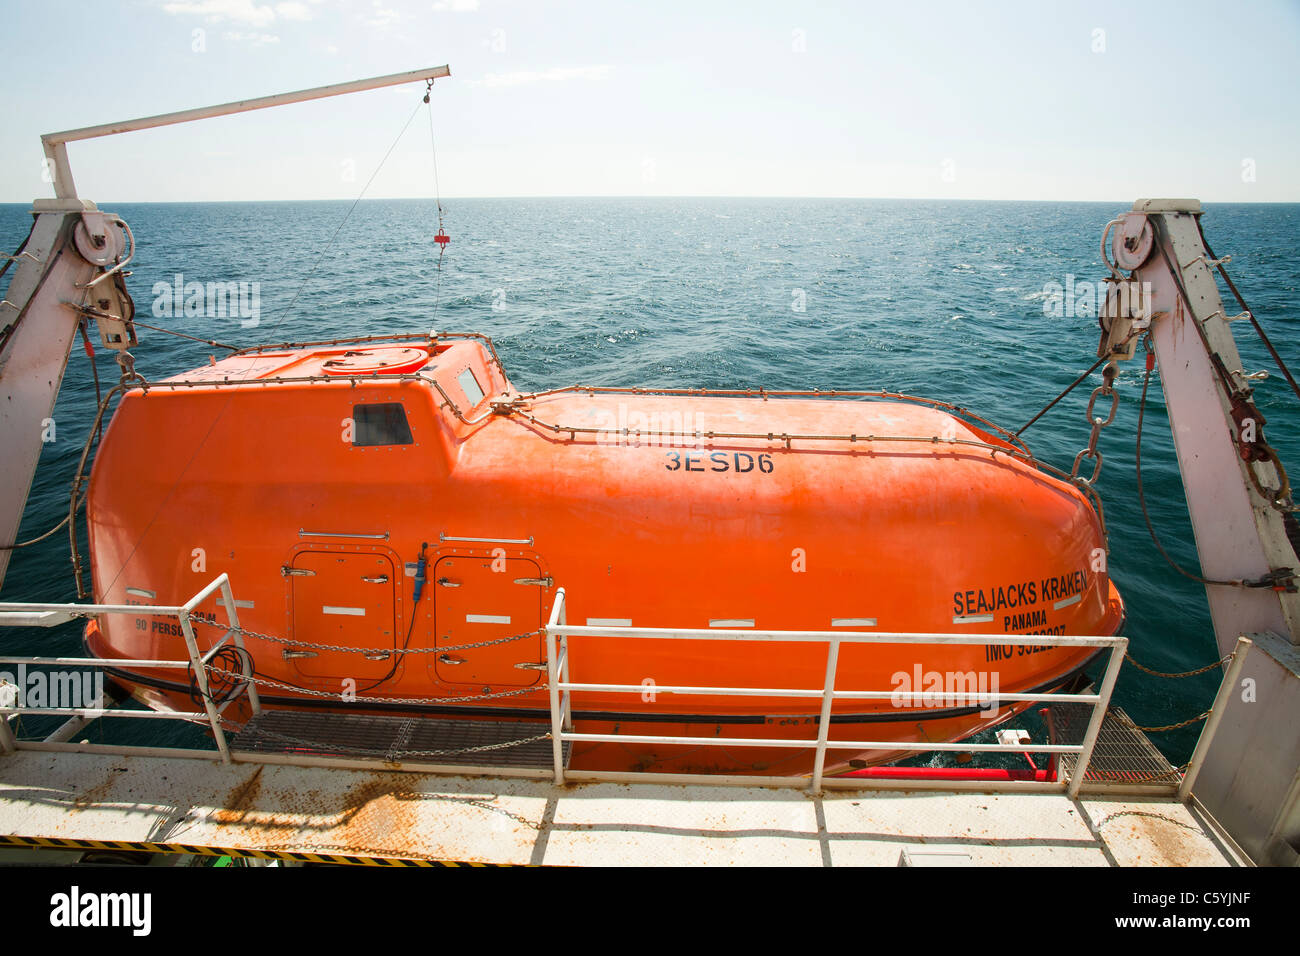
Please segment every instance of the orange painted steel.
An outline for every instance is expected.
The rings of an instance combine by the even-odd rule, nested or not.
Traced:
[[[96,601],[143,604],[126,589],[153,591],[150,603],[181,602],[217,572],[229,573],[256,668],[264,706],[546,719],[543,627],[558,586],[566,587],[568,623],[651,627],[1112,635],[1122,626],[1122,601],[1104,571],[1104,533],[1097,513],[1078,488],[1043,471],[1024,448],[965,418],[916,401],[566,390],[521,397],[484,339],[403,337],[387,342],[254,350],[124,394],[93,469],[87,508]],[[808,750],[579,744],[571,765],[599,769],[805,773],[811,768],[819,704],[816,699],[655,694],[649,684],[819,689],[824,679],[825,645],[620,638],[571,638],[573,682],[647,685],[644,696],[592,692],[573,699],[579,732],[806,739]],[[1058,690],[1088,662],[1096,649],[883,644],[842,646],[836,687],[843,690],[927,690],[969,676],[1010,693]],[[888,700],[835,703],[833,739],[958,741],[1027,707],[1003,705],[992,720],[975,706],[898,707]],[[145,617],[105,620],[87,630],[87,645],[99,657],[176,657],[182,640],[172,622]],[[144,671],[112,676],[151,707],[193,709],[188,690],[172,675]],[[896,754],[832,751],[828,768],[879,762]],[[211,647],[225,629],[199,624],[200,647]],[[212,620],[226,620],[214,601],[203,609]],[[416,573],[422,559],[425,579],[417,602]]]

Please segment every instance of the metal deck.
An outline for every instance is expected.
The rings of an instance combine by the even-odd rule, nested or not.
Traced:
[[[240,733],[231,740],[231,749],[248,753],[312,756],[365,757],[393,762],[417,760],[447,765],[549,771],[552,765],[552,746],[549,738],[550,724],[545,721],[502,721],[424,718],[283,711],[264,711],[246,723]],[[565,762],[572,744],[565,743]]]
[[[1119,783],[1131,788],[1135,785],[1148,786],[1157,790],[1175,791],[1181,778],[1170,763],[1121,708],[1111,706],[1105,713],[1092,756],[1084,776],[1084,785]],[[1085,736],[1092,709],[1087,705],[1062,703],[1048,705],[1060,743],[1080,744]],[[1072,775],[1075,762],[1074,754],[1062,754],[1062,773]]]
[[[834,790],[816,798],[801,790],[648,783],[587,783],[558,787],[546,779],[456,776],[204,759],[22,750],[5,758],[0,803],[4,832],[22,842],[78,840],[215,848],[387,859],[518,864],[603,865],[903,865],[955,865],[1157,866],[1232,865],[1240,862],[1207,820],[1173,799],[1029,793]]]

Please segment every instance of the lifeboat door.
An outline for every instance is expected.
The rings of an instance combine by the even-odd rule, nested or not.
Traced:
[[[459,555],[442,557],[434,566],[431,584],[435,593],[434,628],[435,653],[430,654],[437,679],[445,682],[491,688],[527,686],[538,682],[543,674],[536,669],[516,667],[520,663],[534,665],[544,660],[543,642],[540,635],[482,648],[460,649],[451,645],[472,644],[537,631],[543,623],[543,600],[549,592],[539,578],[540,570],[535,562],[526,558]]]
[[[286,575],[291,583],[292,639],[299,641],[347,647],[375,648],[374,653],[334,652],[316,649],[286,648],[298,674],[309,677],[351,678],[361,680],[384,677],[393,667],[392,653],[395,648],[394,577],[393,563],[386,555],[371,553],[338,553],[303,551],[295,555]]]

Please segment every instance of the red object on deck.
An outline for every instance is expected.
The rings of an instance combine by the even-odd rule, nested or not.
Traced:
[[[1054,778],[1047,769],[1025,770],[990,768],[921,768],[884,766],[867,768],[836,775],[838,777],[876,779],[907,780],[988,781],[1004,781],[1027,780],[1041,782],[1051,782]]]

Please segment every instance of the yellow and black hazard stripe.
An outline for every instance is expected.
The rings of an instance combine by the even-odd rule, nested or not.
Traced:
[[[223,847],[190,844],[38,837],[0,835],[0,846],[45,849],[65,849],[103,851],[124,851],[238,858],[250,858],[330,864],[381,867],[483,867],[511,866],[515,864],[504,864],[389,856],[346,855],[330,853]]]

